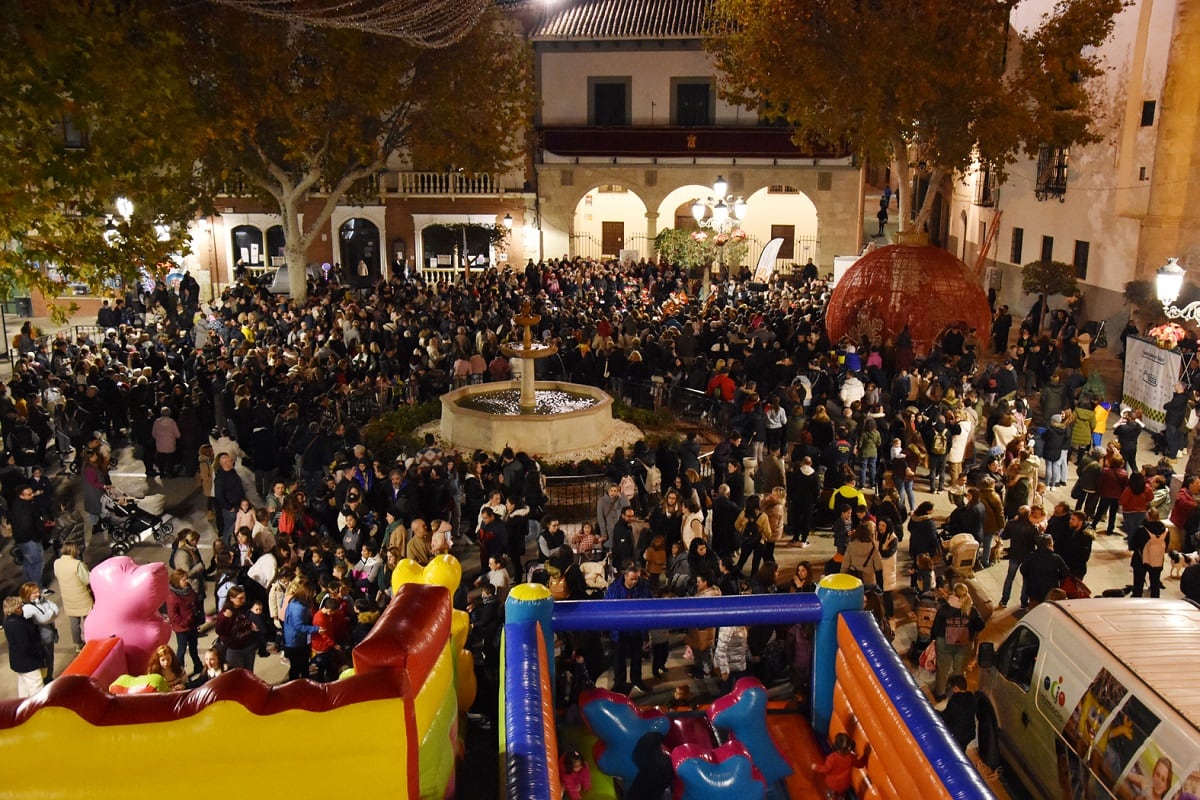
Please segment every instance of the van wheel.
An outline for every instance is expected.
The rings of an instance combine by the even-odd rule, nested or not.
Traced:
[[[986,766],[994,770],[1001,766],[1001,757],[998,739],[998,730],[994,713],[989,705],[985,704],[979,708],[978,717],[977,745],[980,758]]]

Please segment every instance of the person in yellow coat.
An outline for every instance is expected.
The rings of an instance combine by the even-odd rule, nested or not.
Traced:
[[[1109,402],[1102,402],[1095,405],[1093,412],[1092,443],[1093,447],[1098,447],[1102,446],[1102,440],[1107,426],[1107,422],[1111,405]]]

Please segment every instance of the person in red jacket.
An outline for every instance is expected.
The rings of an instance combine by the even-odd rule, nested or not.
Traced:
[[[1097,487],[1100,496],[1100,500],[1092,521],[1092,526],[1098,530],[1100,523],[1107,514],[1107,535],[1113,535],[1115,526],[1120,497],[1128,482],[1128,473],[1125,468],[1125,459],[1117,453],[1110,453],[1105,460],[1105,464],[1099,476]]]
[[[191,657],[193,667],[192,676],[197,675],[205,668],[198,652],[199,625],[205,620],[200,600],[190,582],[187,570],[179,568],[174,570],[169,577],[169,590],[166,603],[168,622],[176,637],[175,664],[177,670],[182,672],[185,652]]]
[[[340,598],[330,595],[325,598],[314,615],[312,624],[322,631],[311,635],[311,646],[313,661],[317,668],[316,680],[323,683],[336,680],[342,662],[339,643],[344,640],[349,628],[348,620],[342,611],[342,604]]]
[[[831,798],[835,800],[845,800],[852,785],[853,769],[864,767],[870,751],[870,745],[865,746],[863,756],[856,756],[852,739],[846,733],[840,733],[835,736],[831,750],[823,764],[814,763],[811,765],[814,772],[824,775],[825,784]]]
[[[1198,506],[1198,496],[1200,496],[1200,476],[1186,476],[1176,498],[1169,517],[1170,521],[1181,530],[1185,528],[1189,519]]]

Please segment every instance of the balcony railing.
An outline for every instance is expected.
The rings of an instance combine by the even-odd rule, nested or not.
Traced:
[[[403,195],[443,196],[482,195],[493,195],[502,193],[501,184],[497,175],[489,174],[468,175],[456,172],[398,172],[389,174],[385,182],[385,189]]]
[[[373,198],[394,194],[410,196],[474,196],[501,195],[504,191],[500,176],[493,174],[479,174],[471,176],[456,172],[388,172],[381,175],[368,176],[354,192],[354,198]],[[247,187],[239,178],[222,184],[219,194],[234,197],[248,195]],[[331,188],[324,183],[314,189],[315,194],[326,194]]]

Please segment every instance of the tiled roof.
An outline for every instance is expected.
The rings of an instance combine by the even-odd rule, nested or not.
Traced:
[[[535,27],[532,36],[533,40],[585,40],[698,38],[704,35],[704,18],[713,0],[573,0],[567,0],[562,8],[550,8],[545,19]]]

